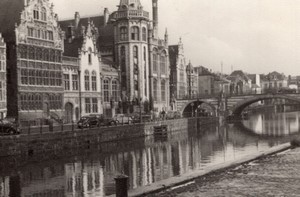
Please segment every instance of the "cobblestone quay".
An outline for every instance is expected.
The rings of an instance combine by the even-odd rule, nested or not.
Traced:
[[[239,196],[254,196],[269,197],[274,196],[283,197],[300,196],[300,148],[289,150],[285,152],[263,158],[245,165],[240,166],[236,168],[202,177],[196,180],[192,183],[175,189],[148,196],[157,196],[168,197],[172,196],[189,197],[217,197],[224,196],[228,197]]]

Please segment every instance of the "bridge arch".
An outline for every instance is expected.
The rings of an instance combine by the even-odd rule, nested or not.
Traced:
[[[199,109],[201,109],[207,112],[211,113],[212,116],[216,116],[216,107],[212,104],[211,103],[200,100],[195,100],[197,101],[191,101],[186,104],[183,108],[181,112],[181,113],[183,116],[184,117],[188,117],[195,116],[195,115],[197,108],[199,113]]]
[[[282,99],[286,100],[293,101],[300,104],[300,99],[295,97],[283,95],[256,95],[252,97],[244,100],[238,103],[234,106],[232,110],[232,114],[236,116],[240,116],[243,110],[248,106],[259,101],[275,99]]]

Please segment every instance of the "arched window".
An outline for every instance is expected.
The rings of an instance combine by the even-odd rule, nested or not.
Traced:
[[[42,21],[46,21],[47,19],[46,9],[44,8],[42,8],[41,13],[41,19]]]
[[[109,82],[106,78],[103,82],[103,96],[104,102],[109,102]]]
[[[121,49],[120,53],[121,55],[121,63],[120,61],[121,65],[120,64],[121,71],[121,78],[122,90],[126,90],[127,86],[126,68],[126,51],[125,46],[122,46]]]
[[[94,70],[92,73],[92,91],[97,91],[97,78],[96,73]]]
[[[147,54],[146,47],[144,47],[143,52],[144,66],[144,91],[146,97],[147,95]]]
[[[158,83],[157,85],[157,81],[158,80],[154,79],[153,84],[153,93],[154,101],[158,101],[158,86],[157,88]]]
[[[162,80],[161,85],[161,99],[162,101],[166,101],[166,84],[164,80]]]
[[[166,69],[167,71],[166,64],[166,54],[167,53],[163,52],[160,57],[160,62],[161,74],[166,75]]]
[[[157,51],[155,48],[153,51],[153,73],[157,73],[158,67],[158,60]]]
[[[125,41],[128,40],[128,31],[127,27],[121,27],[120,30],[120,39],[121,41]]]
[[[40,16],[39,18],[39,12],[38,7],[35,7],[33,13],[33,15],[34,19],[39,20]]]
[[[85,80],[85,90],[88,91],[90,90],[90,77],[89,70],[88,72],[86,69],[84,78]]]
[[[131,40],[140,40],[140,38],[139,27],[135,26],[131,28]]]
[[[118,89],[118,84],[117,80],[113,80],[112,83],[112,97],[114,101],[119,101],[119,99],[118,92],[119,94]]]
[[[88,50],[88,62],[90,66],[92,63],[92,50],[90,47]]]
[[[142,32],[142,39],[143,41],[147,41],[147,31],[145,27],[143,27]]]
[[[138,61],[138,54],[139,56],[138,48],[139,47],[135,46],[133,48],[133,53],[134,67],[134,74],[136,74],[137,75],[139,70],[138,67],[139,62]]]

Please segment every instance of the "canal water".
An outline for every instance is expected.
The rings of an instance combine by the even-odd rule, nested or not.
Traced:
[[[71,157],[59,157],[50,161],[37,161],[40,159],[31,160],[17,167],[9,167],[0,169],[0,197],[56,197],[65,196],[69,197],[94,196],[102,196],[114,194],[114,177],[120,174],[125,174],[129,176],[130,189],[133,189],[192,171],[205,169],[206,167],[238,159],[248,154],[259,152],[282,143],[288,142],[292,138],[299,133],[300,116],[300,112],[291,112],[287,113],[276,113],[254,114],[241,123],[225,125],[221,126],[211,125],[204,126],[197,130],[182,131],[162,138],[154,137],[139,140],[132,142],[123,142],[111,144],[104,144],[88,152],[83,150],[83,154]]]

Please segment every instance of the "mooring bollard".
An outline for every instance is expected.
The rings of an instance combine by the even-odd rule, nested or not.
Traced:
[[[128,176],[124,175],[120,175],[116,177],[115,180],[116,197],[128,197]]]

